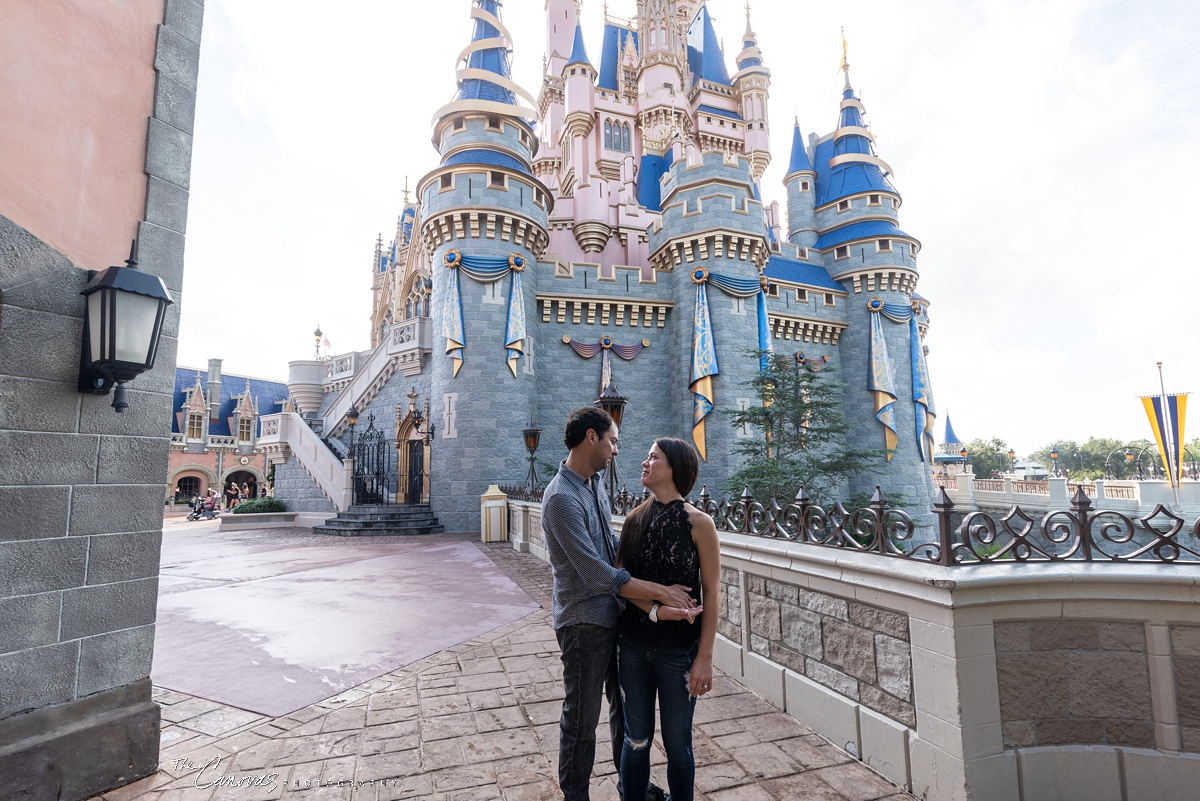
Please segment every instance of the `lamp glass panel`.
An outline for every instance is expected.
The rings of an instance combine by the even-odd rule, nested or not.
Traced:
[[[119,361],[144,364],[148,362],[155,341],[154,334],[159,305],[158,299],[139,294],[117,291],[116,295],[115,312],[115,360]]]
[[[87,296],[87,306],[90,359],[93,363],[101,361],[104,357],[102,346],[104,342],[103,325],[103,311],[104,301],[108,296],[108,291],[100,290]]]

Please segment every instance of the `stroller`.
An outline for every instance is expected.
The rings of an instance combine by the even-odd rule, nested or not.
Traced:
[[[190,500],[188,504],[191,509],[186,518],[187,520],[192,521],[204,518],[211,520],[216,519],[220,514],[220,510],[216,503],[216,498],[212,497],[206,498],[197,495]]]

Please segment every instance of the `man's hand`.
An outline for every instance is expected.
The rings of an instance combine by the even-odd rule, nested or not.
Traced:
[[[698,602],[688,594],[692,588],[682,585],[662,586],[662,593],[657,598],[664,606],[687,609],[698,605]]]
[[[694,623],[697,616],[703,611],[703,607],[697,606],[687,609],[664,606],[660,605],[657,616],[660,621],[685,621],[689,623]]]

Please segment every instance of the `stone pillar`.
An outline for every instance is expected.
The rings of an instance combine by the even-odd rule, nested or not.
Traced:
[[[164,483],[167,470],[180,304],[169,306],[155,368],[128,384],[129,409],[115,414],[111,397],[79,393],[77,385],[88,270],[120,264],[136,234],[140,270],[161,277],[176,300],[181,292],[194,108],[203,5],[192,0],[132,4],[119,18],[84,5],[65,15],[55,4],[32,4],[20,18],[5,19],[28,70],[0,72],[0,117],[8,117],[13,97],[21,104],[23,125],[0,128],[0,152],[22,153],[22,159],[0,162],[0,393],[0,796],[35,801],[79,801],[156,772],[159,753],[159,710],[151,698],[150,673],[154,640]],[[39,170],[35,199],[25,195],[29,165]],[[110,256],[96,254],[98,239]],[[92,142],[84,154],[78,142]]]

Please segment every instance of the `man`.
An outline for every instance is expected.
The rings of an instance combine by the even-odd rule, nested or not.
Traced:
[[[564,696],[560,726],[559,782],[565,801],[589,801],[589,784],[595,756],[595,732],[598,725],[602,694],[608,697],[612,753],[618,771],[624,731],[616,672],[616,625],[624,598],[651,599],[668,606],[686,608],[696,605],[685,586],[666,586],[632,578],[626,570],[614,567],[616,544],[610,525],[611,510],[607,494],[600,491],[600,472],[618,452],[618,428],[606,411],[588,406],[570,413],[564,431],[564,443],[570,453],[544,492],[542,507],[542,524],[553,574],[552,622],[562,651]],[[662,793],[652,785],[652,793]]]

